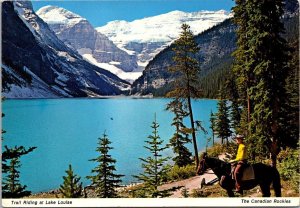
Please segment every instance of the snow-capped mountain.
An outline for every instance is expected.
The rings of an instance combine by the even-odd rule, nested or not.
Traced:
[[[100,32],[104,34],[120,48],[131,54],[135,54],[138,58],[138,64],[143,69],[154,56],[173,41],[178,38],[182,24],[186,23],[190,25],[192,30],[195,35],[206,30],[232,16],[232,14],[222,10],[218,11],[203,11],[188,13],[180,11],[174,11],[160,15],[136,20],[131,22],[123,21],[114,21],[110,22],[104,26],[96,28],[98,32]]]
[[[84,60],[81,55],[74,50],[66,46],[54,33],[43,20],[38,17],[34,12],[30,1],[6,1],[2,3],[2,70],[2,92],[3,96],[11,98],[47,97],[78,97],[120,94],[129,89],[129,84],[113,74],[101,68],[95,66]]]
[[[208,79],[212,79],[217,77],[212,75],[230,67],[233,60],[231,54],[235,49],[236,37],[235,30],[236,32],[236,27],[232,21],[232,19],[229,19],[195,36],[195,41],[200,49],[196,55],[195,53],[195,58],[199,61],[201,72],[199,74],[201,78],[205,76],[210,75]],[[156,55],[154,59],[150,61],[143,73],[143,75],[136,80],[132,85],[131,93],[139,95],[152,94],[159,96],[163,96],[171,89],[177,75],[169,71],[169,68],[175,64],[173,58],[175,54],[173,50],[175,45],[171,43],[171,45]]]
[[[195,58],[199,60],[201,70],[199,83],[204,97],[218,97],[219,91],[218,93],[219,86],[212,90],[212,85],[216,85],[221,86],[225,84],[225,80],[226,75],[230,70],[234,60],[232,54],[236,49],[237,34],[236,36],[237,25],[231,19],[227,19],[221,23],[195,36],[195,41],[200,49]],[[175,56],[173,49],[175,45],[171,43],[171,45],[156,55],[154,59],[150,61],[143,73],[144,74],[140,77],[132,84],[131,93],[138,95],[145,95],[152,94],[156,96],[165,96],[173,87],[174,81],[177,75],[173,73],[170,73],[169,68],[174,65],[173,57]],[[290,44],[291,43],[296,43],[299,35],[299,3],[296,1],[285,0],[284,13],[282,20],[286,32],[283,37],[287,40],[292,47],[295,47],[294,53],[298,56],[298,44]]]
[[[54,31],[58,38],[64,42],[67,45],[75,49],[86,59],[92,63],[109,71],[117,75],[123,79],[128,79],[132,73],[126,73],[137,69],[137,65],[136,56],[130,55],[126,52],[120,49],[104,35],[96,31],[90,23],[86,19],[63,8],[52,6],[45,6],[37,11],[37,13],[50,27]]]
[[[189,13],[179,11],[175,11],[164,14],[137,20],[131,22],[121,21],[113,21],[102,27],[94,29],[90,23],[84,18],[65,9],[54,6],[47,6],[38,10],[37,13],[44,21],[48,23],[51,28],[64,43],[74,48],[86,59],[95,65],[104,68],[117,75],[121,78],[132,82],[138,78],[150,60],[178,37],[180,32],[182,23],[186,23],[190,25],[194,33],[197,34],[217,24],[230,17],[231,14],[223,10],[214,12],[210,11],[204,11]]]

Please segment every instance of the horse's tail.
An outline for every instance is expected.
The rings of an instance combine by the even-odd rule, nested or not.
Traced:
[[[273,171],[273,187],[275,192],[275,196],[277,197],[281,197],[281,188],[280,175],[277,169],[274,166]]]

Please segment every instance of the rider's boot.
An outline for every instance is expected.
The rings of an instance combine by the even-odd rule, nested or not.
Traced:
[[[240,185],[237,183],[236,182],[236,187],[235,192],[239,193],[239,194],[243,195],[243,190],[242,190]]]

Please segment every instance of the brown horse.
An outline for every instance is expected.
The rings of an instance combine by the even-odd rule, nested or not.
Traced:
[[[270,190],[270,186],[273,182],[273,186],[275,193],[276,197],[281,197],[281,191],[280,176],[278,170],[275,168],[261,163],[257,163],[252,165],[254,171],[255,179],[252,180],[242,181],[242,189],[247,190],[251,189],[258,185],[260,186],[262,193],[263,197],[270,197],[271,195]],[[218,177],[220,186],[227,191],[229,197],[235,197],[233,190],[235,187],[235,182],[231,175],[231,164],[223,161],[216,158],[209,157],[205,153],[201,159],[197,173],[200,175],[204,173],[208,168],[212,169],[215,175]]]

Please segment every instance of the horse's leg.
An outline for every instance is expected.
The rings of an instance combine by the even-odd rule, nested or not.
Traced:
[[[234,193],[231,189],[227,189],[228,198],[229,197],[235,197]]]
[[[271,195],[270,188],[270,184],[262,183],[261,182],[260,186],[262,193],[262,197],[270,197]]]

